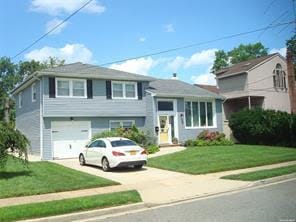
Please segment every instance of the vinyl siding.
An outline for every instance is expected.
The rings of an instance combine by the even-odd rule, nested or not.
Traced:
[[[145,89],[148,85],[148,82],[143,82],[143,100],[123,99],[106,99],[106,85],[105,80],[93,80],[93,99],[81,98],[49,98],[48,81],[48,77],[44,77],[44,117],[94,117],[92,116],[108,117],[112,116],[121,117],[137,116],[142,117],[146,116],[146,102]]]
[[[22,91],[22,95],[23,105],[20,109],[19,106],[19,98],[17,94],[15,98],[16,102],[16,128],[18,129],[29,139],[30,143],[30,148],[29,150],[31,154],[40,154],[40,98],[40,82],[36,80],[36,87],[37,97],[35,102],[32,102],[32,90],[31,86]]]

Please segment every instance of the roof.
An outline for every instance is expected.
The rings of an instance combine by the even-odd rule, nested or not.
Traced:
[[[224,99],[224,97],[215,93],[209,91],[205,89],[199,87],[179,80],[165,79],[160,79],[151,82],[148,91],[153,93],[157,95],[157,96],[172,97],[194,97],[213,98]]]
[[[274,57],[280,54],[276,53],[275,53],[269,55],[260,57],[242,62],[238,63],[222,69],[216,72],[215,73],[217,77],[223,76],[226,75],[237,74],[244,73],[248,71],[261,63]]]
[[[200,84],[195,84],[195,86],[205,89],[214,93],[219,94],[219,89],[216,85],[212,85]]]
[[[62,66],[51,68],[44,69],[40,71],[38,71],[33,74],[29,76],[19,85],[13,89],[12,94],[14,94],[26,87],[34,81],[40,76],[49,76],[77,78],[82,78],[103,79],[116,80],[139,81],[151,81],[155,80],[155,78],[143,75],[136,74],[117,70],[111,69],[89,64],[84,64],[80,62],[68,64]]]

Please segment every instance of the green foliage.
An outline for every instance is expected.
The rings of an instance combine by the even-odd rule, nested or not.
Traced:
[[[291,52],[294,66],[294,76],[296,81],[296,34],[293,34],[295,35],[290,38],[292,39],[287,40],[286,45],[288,50]]]
[[[215,60],[213,65],[212,70],[213,73],[219,71],[219,70],[228,66],[259,57],[263,56],[268,55],[268,49],[264,47],[263,43],[258,42],[258,43],[243,45],[245,44],[240,44],[240,45],[227,52],[220,50],[216,52],[215,53]]]
[[[129,129],[119,128],[115,130],[111,131],[106,131],[99,133],[96,134],[92,137],[92,141],[99,138],[110,137],[122,137],[127,138],[133,141],[142,146],[147,146],[153,144],[155,144],[155,137],[148,132],[145,132],[139,129],[134,125]]]
[[[150,145],[146,148],[145,148],[148,153],[148,154],[152,154],[158,152],[159,151],[159,147],[157,145],[151,144],[153,145]]]
[[[290,114],[285,112],[270,110],[254,109],[250,110],[246,109],[238,112],[233,113],[229,120],[229,125],[233,132],[233,134],[241,143],[250,144],[256,144],[273,145],[296,147],[296,114]]]
[[[196,140],[188,140],[185,142],[185,146],[189,147],[200,146],[220,146],[218,145],[225,146],[230,146],[234,144],[233,141],[229,140],[225,138],[225,134],[217,131],[215,132],[211,132],[207,130],[204,130],[198,135]]]
[[[14,152],[18,154],[18,157],[24,158],[24,163],[27,163],[27,148],[29,144],[29,142],[27,138],[19,131],[14,129],[14,128],[7,124],[0,124],[0,168],[4,168],[6,164],[8,156],[9,156],[9,152]]]

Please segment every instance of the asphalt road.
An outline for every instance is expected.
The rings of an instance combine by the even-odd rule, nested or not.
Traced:
[[[143,211],[109,218],[102,220],[98,220],[94,219],[93,221],[124,222],[200,222],[250,222],[254,221],[265,222],[296,222],[296,180],[286,182],[280,183],[241,192],[204,199],[197,200],[159,208],[151,209]]]

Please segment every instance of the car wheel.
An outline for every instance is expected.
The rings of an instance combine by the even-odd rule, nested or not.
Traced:
[[[144,166],[142,165],[135,165],[134,168],[136,169],[140,169]]]
[[[81,166],[84,166],[85,164],[85,159],[83,155],[81,154],[79,157],[79,162]]]
[[[102,160],[102,167],[103,171],[107,172],[108,171],[110,170],[109,162],[108,161],[106,157],[105,156]]]

